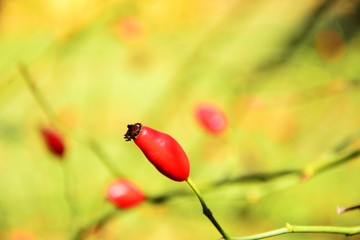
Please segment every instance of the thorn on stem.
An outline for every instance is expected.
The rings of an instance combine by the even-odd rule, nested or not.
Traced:
[[[291,225],[291,224],[287,222],[286,224],[286,228],[290,231],[293,232],[294,230],[294,225]]]
[[[342,208],[338,206],[337,207],[337,214],[339,215],[343,213],[344,212],[344,208]]]
[[[338,206],[337,207],[337,211],[338,215],[339,215],[345,212],[351,211],[356,209],[360,209],[360,205],[355,205],[357,206],[353,206],[346,208],[342,208]]]

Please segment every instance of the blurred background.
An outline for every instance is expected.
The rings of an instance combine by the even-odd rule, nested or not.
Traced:
[[[296,169],[325,161],[336,153],[336,146],[350,137],[352,149],[360,146],[355,136],[360,127],[359,65],[360,61],[360,0],[307,0],[301,1],[267,0],[132,1],[122,0],[1,0],[0,6],[0,240],[56,240],[71,239],[72,233],[114,208],[105,199],[105,185],[115,177],[109,169],[136,182],[148,196],[156,196],[175,190],[192,192],[185,183],[174,182],[157,173],[133,142],[125,142],[123,138],[129,124],[138,122],[169,134],[178,140],[188,154],[191,166],[191,176],[201,189],[206,183],[248,174]],[[356,159],[304,182],[290,186],[287,177],[263,183],[234,184],[205,191],[204,197],[222,227],[232,236],[250,235],[284,227],[286,222],[301,225],[330,225],[351,226],[359,224],[360,216],[358,210],[337,216],[336,207],[360,204],[358,187],[360,163]],[[202,212],[195,195],[173,198],[161,204],[145,203],[133,209],[121,210],[96,233],[91,234],[85,239],[180,239],[217,239],[221,237]],[[66,156],[60,160],[47,150],[38,127],[50,125],[49,118],[34,97],[18,68],[19,62],[26,66],[33,80],[55,113],[56,119],[65,123]],[[214,135],[201,128],[193,111],[199,102],[212,102],[226,113],[229,127],[223,134]],[[311,234],[291,234],[273,239],[359,239],[339,235]],[[89,144],[83,144],[72,137],[72,132],[95,140],[107,160],[108,167],[102,163]]]

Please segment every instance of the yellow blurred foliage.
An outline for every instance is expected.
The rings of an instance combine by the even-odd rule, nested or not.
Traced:
[[[10,240],[36,240],[36,238],[34,234],[29,231],[22,229],[14,229],[10,232],[9,237],[10,235]]]
[[[234,105],[235,120],[238,126],[247,131],[264,134],[276,141],[284,142],[292,140],[296,136],[297,128],[297,123],[295,115],[288,106],[281,105],[279,106],[268,103],[265,99],[257,96],[246,95],[238,98]],[[272,99],[271,103],[276,102]]]

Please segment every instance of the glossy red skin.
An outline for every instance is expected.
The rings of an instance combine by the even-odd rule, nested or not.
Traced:
[[[55,155],[59,157],[63,157],[65,153],[65,145],[64,140],[60,133],[56,131],[56,130],[52,128],[46,127],[47,128],[42,128],[41,131],[43,138],[49,150]]]
[[[200,126],[205,130],[210,133],[215,135],[219,135],[225,132],[228,127],[228,120],[226,115],[221,108],[214,104],[205,102],[198,104],[195,108],[195,116]]]
[[[178,142],[168,134],[161,132],[145,126],[143,126],[141,131],[134,141],[139,148],[140,148],[147,158],[155,167],[159,171],[164,175],[172,180],[180,182],[186,180],[189,176],[190,170],[190,166],[188,158],[186,154]]]
[[[139,187],[133,182],[125,178],[119,178],[110,182],[107,187],[106,192],[106,193],[108,200],[118,207],[122,209],[125,209],[130,208],[137,205],[141,203],[145,200],[145,196],[143,192],[140,187]]]

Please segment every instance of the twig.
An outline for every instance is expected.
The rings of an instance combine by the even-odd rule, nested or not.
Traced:
[[[266,173],[258,173],[246,175],[243,175],[232,178],[226,178],[216,181],[210,185],[214,186],[219,186],[233,183],[237,183],[258,182],[266,182],[274,180],[285,176],[294,174],[299,175],[302,171],[298,169],[299,170],[293,169],[295,170],[281,170],[276,172]]]
[[[72,196],[70,193],[69,177],[66,171],[66,167],[64,162],[59,162],[60,165],[61,163],[60,169],[61,167],[62,178],[64,186],[63,187],[64,195],[66,206],[68,209],[70,219],[69,224],[70,224],[69,229],[71,233],[73,229],[73,227],[77,224],[73,223],[76,222],[76,209],[74,205],[72,200]]]
[[[126,176],[121,172],[114,166],[112,164],[110,160],[101,147],[97,142],[88,136],[68,130],[68,126],[57,118],[56,117],[52,108],[47,100],[37,86],[31,75],[28,70],[27,66],[23,63],[19,63],[18,66],[19,71],[30,90],[33,96],[46,115],[49,119],[51,123],[57,126],[68,135],[79,142],[87,146],[98,158],[103,165],[113,176],[117,177],[122,176]]]
[[[312,174],[313,176],[318,174],[334,168],[338,166],[348,162],[348,161],[352,160],[360,155],[360,149],[354,149],[356,150],[351,150],[344,153],[339,156],[335,157],[335,159],[331,161],[326,162],[322,164],[315,165],[312,169]]]
[[[293,175],[299,177],[299,181],[295,181],[291,184],[287,185],[287,187],[293,186],[301,181],[307,180],[329,170],[346,163],[351,160],[352,160],[360,155],[360,148],[355,150],[346,152],[341,155],[333,158],[334,159],[321,164],[314,164],[303,168],[290,170],[281,170],[276,172],[268,173],[259,173],[247,175],[242,175],[232,178],[227,177],[204,185],[204,192],[212,189],[231,184],[236,184],[252,182],[256,183],[260,183],[269,182],[286,176]],[[168,201],[172,198],[182,196],[189,196],[190,193],[180,189],[174,191],[161,194],[151,197],[147,197],[147,200],[153,203],[158,204],[163,202]]]
[[[33,96],[36,100],[39,105],[45,113],[51,122],[54,123],[55,121],[55,116],[53,111],[51,107],[48,103],[48,102],[38,88],[34,82],[25,64],[21,63],[18,63],[18,68],[20,73],[25,81],[25,82],[29,88]]]
[[[186,55],[177,66],[177,67],[173,73],[166,82],[172,82],[171,87],[166,89],[166,91],[156,100],[157,102],[150,108],[146,111],[142,118],[146,119],[150,118],[155,115],[162,115],[166,113],[168,117],[166,120],[167,122],[171,116],[176,116],[176,114],[172,114],[179,108],[174,106],[175,102],[179,97],[183,98],[190,92],[188,89],[189,86],[194,86],[197,79],[187,77],[183,76],[190,71],[188,70],[197,63],[199,55],[203,49],[204,45],[211,39],[212,39],[219,34],[219,30],[233,18],[239,15],[237,10],[240,6],[245,7],[243,2],[236,1],[231,5],[230,5],[222,17],[213,23],[212,24],[191,48]],[[157,124],[163,124],[164,118],[157,118]],[[166,105],[162,104],[166,101]],[[179,102],[175,104],[179,106]],[[161,109],[158,105],[162,105]]]
[[[147,195],[146,198],[147,201],[152,203],[155,204],[161,204],[175,197],[185,196],[189,196],[192,194],[188,191],[186,191],[182,189],[177,189],[179,190],[168,191],[165,193],[160,194],[156,196],[151,196]]]
[[[354,141],[360,137],[360,130],[357,130],[356,132],[346,138],[342,140],[334,147],[333,151],[334,153],[338,153],[347,149],[351,144]]]
[[[193,182],[190,177],[186,180],[186,181],[192,189],[198,198],[202,206],[203,212],[204,214],[212,223],[221,234],[225,240],[230,240],[230,236],[224,231],[220,225],[213,216],[212,212],[210,210],[207,206],[199,190],[195,184]]]
[[[360,234],[360,226],[349,227],[329,226],[302,226],[292,225],[288,223],[287,223],[285,228],[283,228],[263,233],[250,236],[238,237],[232,237],[229,239],[234,240],[254,240],[267,238],[285,234],[292,233],[322,233],[339,234],[347,236],[351,236],[353,235]]]
[[[101,230],[105,224],[111,220],[115,215],[119,213],[120,212],[116,209],[113,209],[107,212],[99,218],[96,219],[92,221],[78,230],[72,239],[75,240],[81,240],[83,239],[90,234],[95,232],[95,233]]]

